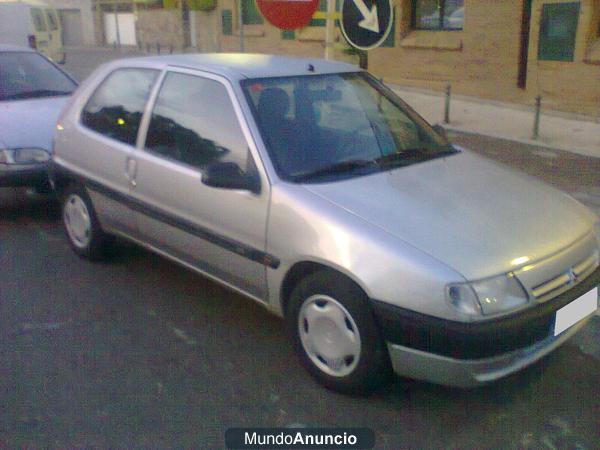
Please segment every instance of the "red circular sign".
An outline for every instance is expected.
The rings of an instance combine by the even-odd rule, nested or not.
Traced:
[[[280,29],[291,30],[301,28],[308,25],[319,4],[319,0],[257,0],[257,4],[264,17],[272,24]]]

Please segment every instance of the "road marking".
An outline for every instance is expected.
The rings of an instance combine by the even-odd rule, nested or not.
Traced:
[[[50,322],[48,323],[25,323],[21,326],[22,331],[28,331],[41,330],[43,331],[60,329],[65,323],[59,322]]]
[[[169,324],[169,327],[177,337],[184,341],[187,344],[191,346],[195,346],[196,344],[196,340],[188,336],[184,331],[179,328],[178,328],[171,324]]]

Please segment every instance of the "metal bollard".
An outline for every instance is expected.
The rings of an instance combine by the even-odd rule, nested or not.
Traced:
[[[171,54],[173,54],[173,44],[171,44],[169,48],[170,55]]]
[[[541,100],[542,98],[539,94],[535,99],[535,114],[533,132],[532,139],[537,140],[539,137],[540,113],[541,115]]]
[[[157,54],[160,54],[160,44],[158,41],[156,44],[156,48]]]
[[[451,85],[447,83],[445,94],[445,102],[444,119],[444,123],[449,125],[450,121],[450,111],[451,89]]]
[[[146,45],[146,49],[147,53],[150,53],[150,43],[147,43]]]

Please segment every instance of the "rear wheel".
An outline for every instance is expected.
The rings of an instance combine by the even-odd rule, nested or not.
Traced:
[[[98,260],[104,257],[111,238],[101,228],[94,211],[92,203],[84,187],[76,185],[71,185],[64,191],[62,206],[62,213],[63,221],[68,239],[71,247],[78,256],[91,260]]]
[[[372,390],[385,381],[391,372],[388,354],[368,304],[368,299],[362,290],[354,283],[342,275],[332,271],[320,271],[302,279],[292,292],[287,317],[287,325],[297,352],[303,364],[314,377],[328,388],[342,392],[362,392]]]

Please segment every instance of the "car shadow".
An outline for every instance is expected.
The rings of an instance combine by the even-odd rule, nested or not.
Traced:
[[[22,220],[32,220],[43,223],[59,222],[60,218],[60,206],[55,195],[39,194],[35,193],[27,189],[0,188],[0,220],[11,222],[18,222]]]

